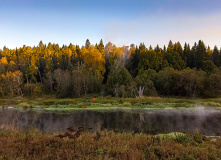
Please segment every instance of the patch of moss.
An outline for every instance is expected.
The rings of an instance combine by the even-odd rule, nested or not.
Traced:
[[[26,102],[21,102],[23,103],[19,103],[18,106],[21,107],[28,108],[32,106]]]
[[[213,102],[205,102],[204,105],[207,106],[220,107],[221,107],[221,103]]]

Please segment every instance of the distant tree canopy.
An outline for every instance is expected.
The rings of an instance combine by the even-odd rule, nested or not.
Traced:
[[[138,47],[133,44],[129,46],[118,47],[110,42],[104,45],[102,38],[99,43],[93,46],[87,38],[84,46],[80,47],[72,44],[60,46],[57,44],[48,43],[46,46],[41,40],[37,46],[32,47],[24,45],[20,48],[12,49],[5,47],[0,52],[0,97],[29,96],[40,96],[43,94],[55,94],[59,97],[77,97],[88,94],[99,93],[104,89],[106,94],[119,97],[133,97],[138,96],[138,91],[140,86],[144,87],[143,95],[150,96],[159,96],[157,95],[170,96],[201,97],[217,97],[221,96],[221,53],[217,46],[212,49],[204,44],[201,39],[191,47],[188,43],[184,43],[184,47],[178,42],[174,43],[170,40],[168,45],[160,48],[158,44],[155,48],[151,46],[147,47],[142,42]]]

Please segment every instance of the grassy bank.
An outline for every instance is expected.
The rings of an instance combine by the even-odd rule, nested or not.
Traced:
[[[55,110],[78,109],[98,109],[102,108],[104,109],[116,107],[119,108],[175,108],[186,108],[199,106],[214,107],[221,107],[221,98],[211,99],[196,99],[174,98],[169,98],[153,97],[131,98],[125,98],[103,97],[97,97],[96,100],[92,101],[93,96],[83,97],[84,98],[63,99],[59,99],[49,96],[48,97],[38,98],[31,98],[9,99],[0,99],[0,106],[6,107],[11,106],[15,107],[34,108],[42,108],[50,110]]]
[[[221,139],[212,140],[202,136],[197,133],[191,136],[187,134],[175,133],[164,135],[153,136],[145,134],[121,133],[116,133],[112,131],[104,131],[95,133],[91,133],[83,129],[79,129],[73,132],[69,131],[65,133],[49,135],[51,134],[34,132],[4,131],[0,131],[0,159],[97,159],[169,159],[219,159],[221,156]]]

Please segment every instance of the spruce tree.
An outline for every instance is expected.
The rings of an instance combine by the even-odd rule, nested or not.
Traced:
[[[146,47],[144,43],[140,43],[139,48],[139,53],[142,53],[146,51]]]
[[[153,50],[152,46],[150,44],[149,49],[150,51]]]
[[[192,68],[193,64],[192,65],[193,61],[193,54],[191,54],[190,48],[189,44],[185,43],[183,52],[182,56],[187,64],[187,67]]]
[[[159,53],[161,49],[160,50],[158,43],[156,47],[154,50],[156,53]]]
[[[89,39],[87,39],[85,45],[86,48],[88,49],[90,47],[90,43]]]
[[[99,45],[98,44],[98,49],[101,53],[104,57],[104,55],[105,53],[103,41],[101,38]]]
[[[215,46],[213,52],[212,56],[212,60],[216,66],[220,67],[221,66],[220,62],[221,64],[221,56],[218,50],[217,46]]]
[[[203,61],[207,59],[207,56],[206,49],[205,45],[203,41],[199,40],[196,50],[195,55],[195,67],[199,69],[200,68],[202,67]]]
[[[174,45],[170,39],[168,46],[167,51],[164,55],[165,60],[166,59],[170,66],[174,68],[175,69],[181,70],[185,68],[186,68],[186,63],[181,56],[181,54],[179,52],[183,53],[182,52],[182,48],[180,44],[178,43]]]
[[[174,48],[174,45],[170,39],[167,50],[167,52],[173,52]]]

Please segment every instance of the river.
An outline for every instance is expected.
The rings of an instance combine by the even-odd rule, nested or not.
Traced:
[[[1,129],[10,129],[27,130],[35,127],[38,131],[51,133],[56,132],[63,132],[69,127],[77,128],[81,126],[85,126],[87,128],[91,128],[94,132],[102,130],[113,130],[117,132],[129,132],[154,134],[176,132],[186,132],[193,133],[197,131],[204,135],[213,136],[221,136],[221,110],[219,109],[207,107],[199,107],[184,109],[114,109],[92,110],[85,110],[53,111],[49,111],[42,109],[17,109],[10,107],[6,108],[0,108],[0,125]]]

